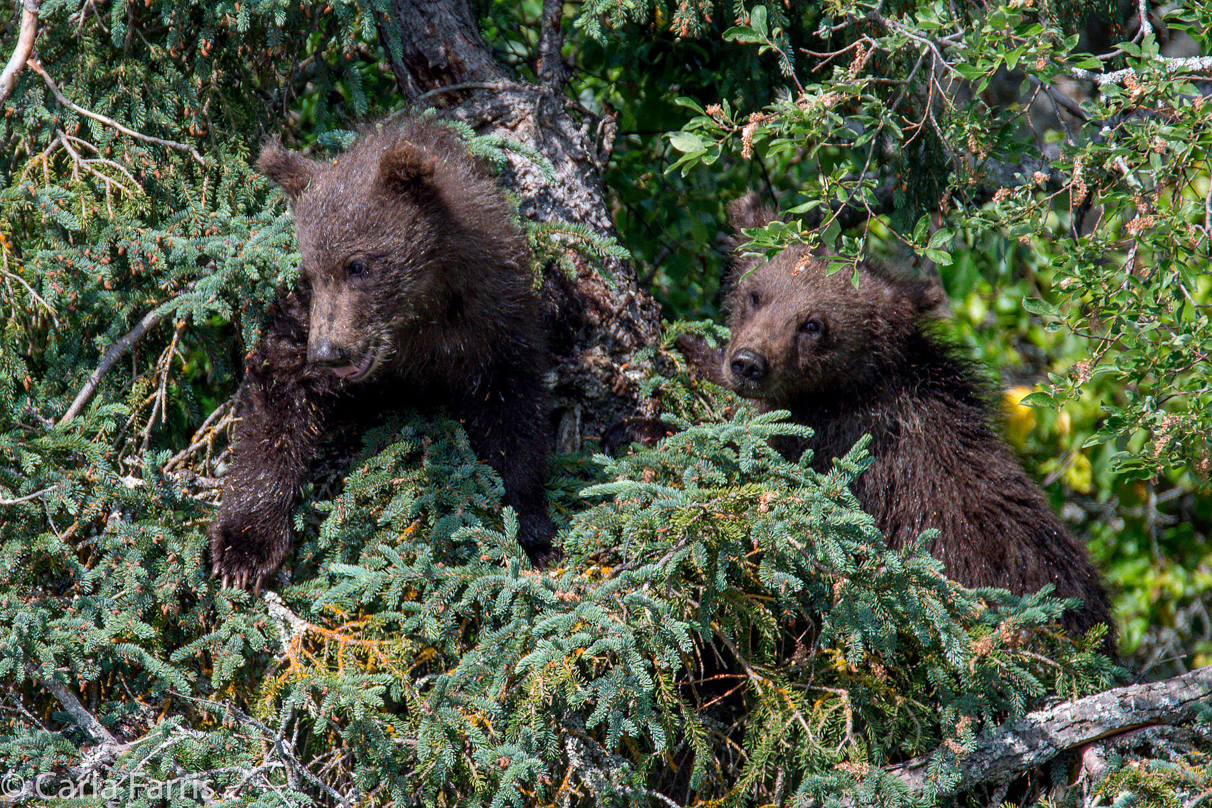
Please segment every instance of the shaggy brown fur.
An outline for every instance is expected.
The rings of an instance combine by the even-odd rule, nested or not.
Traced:
[[[726,300],[732,337],[724,353],[701,371],[766,409],[788,409],[794,421],[812,427],[815,436],[805,442],[789,442],[775,447],[791,459],[810,449],[816,469],[825,470],[864,434],[872,434],[872,464],[853,485],[862,507],[875,517],[891,548],[901,548],[931,527],[941,531],[929,548],[952,579],[968,587],[997,586],[1022,595],[1053,583],[1056,597],[1079,599],[1085,606],[1065,614],[1065,629],[1080,633],[1101,622],[1111,628],[1107,648],[1114,649],[1114,630],[1106,594],[1083,546],[1066,532],[991,423],[989,398],[974,369],[931,330],[929,322],[941,295],[931,283],[894,278],[885,272],[860,264],[857,289],[847,268],[828,275],[826,262],[803,248],[788,248],[767,263],[751,256],[736,260]],[[750,195],[731,206],[736,229],[766,225],[774,216]]]
[[[338,418],[364,424],[390,407],[440,407],[463,422],[478,456],[502,475],[506,503],[519,512],[521,544],[533,562],[542,563],[550,552],[554,529],[546,513],[543,483],[548,441],[544,379],[547,360],[531,285],[528,247],[501,193],[448,128],[434,123],[412,121],[368,133],[332,163],[310,160],[271,141],[258,160],[258,169],[284,189],[290,199],[302,260],[298,286],[280,294],[268,317],[263,336],[250,357],[238,404],[239,423],[220,511],[210,531],[213,570],[227,582],[259,587],[279,566],[291,547],[291,515],[319,443]]]

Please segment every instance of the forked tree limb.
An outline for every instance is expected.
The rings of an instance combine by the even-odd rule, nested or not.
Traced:
[[[32,53],[38,30],[38,22],[41,0],[22,0],[22,14],[17,44],[6,66],[0,74],[0,105],[5,102],[15,87],[18,76]]]
[[[998,728],[979,737],[973,750],[958,761],[959,782],[945,793],[955,793],[983,783],[1004,783],[1025,772],[1045,764],[1057,755],[1075,748],[1151,725],[1175,725],[1191,719],[1198,710],[1212,705],[1212,665],[1171,679],[1119,688],[1033,712],[1006,726]],[[911,793],[921,795],[928,789],[930,756],[923,756],[890,768],[889,772],[903,782]]]

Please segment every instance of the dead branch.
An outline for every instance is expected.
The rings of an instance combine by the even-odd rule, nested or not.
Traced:
[[[0,499],[0,506],[9,506],[31,501],[40,497],[50,492],[55,490],[58,486],[52,486],[24,496],[8,499]]]
[[[1161,66],[1167,75],[1173,75],[1179,73],[1205,73],[1212,70],[1212,55],[1201,57],[1157,57],[1154,61]],[[1077,79],[1090,81],[1102,88],[1107,85],[1124,83],[1128,78],[1136,78],[1138,74],[1136,68],[1125,68],[1109,73],[1102,73],[1073,67],[1067,72]]]
[[[192,146],[143,134],[129,128],[106,116],[88,110],[72,102],[64,96],[53,79],[41,66],[36,60],[29,59],[26,64],[41,76],[60,104],[84,116],[111,127],[129,136],[179,151],[187,152],[201,165],[205,165],[205,160]]]
[[[77,395],[57,425],[61,426],[80,413],[105,374],[128,350],[150,330],[160,323],[170,311],[161,305],[148,312],[132,330],[106,348],[102,355],[101,361]],[[193,285],[192,281],[184,291],[188,291]]]
[[[173,470],[198,450],[204,447],[208,448],[207,457],[209,457],[209,450],[216,436],[221,433],[236,420],[234,410],[234,399],[216,407],[195,432],[188,447],[172,457],[164,464],[163,471],[167,473]]]
[[[957,793],[980,783],[1005,783],[1022,773],[1042,765],[1062,753],[1080,746],[1153,725],[1175,725],[1190,719],[1201,707],[1206,708],[1212,695],[1212,665],[1168,680],[1119,688],[1033,712],[1007,726],[994,729],[978,738],[974,748],[956,762],[960,777],[955,786],[939,794]],[[931,756],[923,756],[890,768],[889,772],[903,782],[912,794],[924,794],[930,782],[929,768]]]
[[[89,712],[72,692],[49,676],[42,676],[34,664],[26,663],[26,672],[29,677],[49,691],[60,705],[71,717],[75,723],[97,743],[113,747],[121,746],[116,738]]]
[[[22,16],[18,41],[13,53],[0,76],[0,105],[5,102],[15,87],[18,76],[32,53],[38,31],[38,18],[41,0],[22,0]]]

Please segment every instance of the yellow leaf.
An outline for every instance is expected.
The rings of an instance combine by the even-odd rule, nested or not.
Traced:
[[[1003,406],[1006,412],[1006,436],[1014,445],[1021,447],[1025,444],[1026,439],[1036,425],[1036,417],[1033,409],[1021,403],[1022,399],[1033,392],[1031,388],[1021,385],[1010,388],[1004,393]]]

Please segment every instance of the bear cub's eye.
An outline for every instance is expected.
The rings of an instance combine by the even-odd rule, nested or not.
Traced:
[[[816,336],[822,332],[822,325],[820,321],[816,319],[809,319],[802,324],[800,328],[801,332],[807,335]]]
[[[357,277],[365,275],[368,271],[367,268],[363,262],[355,260],[350,262],[346,267],[347,274],[352,277]]]
[[[761,301],[760,294],[756,291],[751,291],[749,294],[749,302],[751,306],[756,307],[760,305]]]

